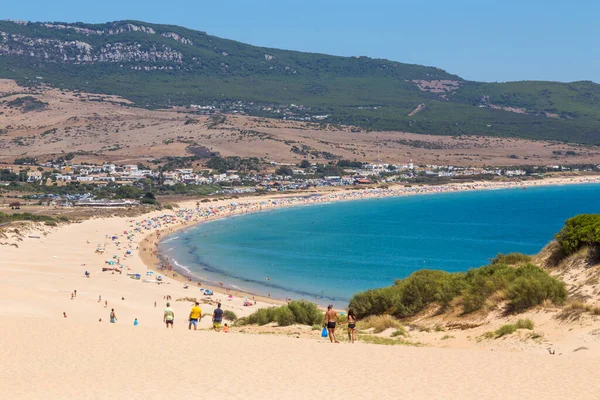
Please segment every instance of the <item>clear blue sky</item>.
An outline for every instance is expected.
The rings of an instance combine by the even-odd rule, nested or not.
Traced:
[[[0,10],[0,19],[17,19],[34,21],[101,22],[128,19],[180,25],[218,36],[257,45],[348,56],[360,55],[439,67],[468,79],[486,81],[541,80],[573,81],[578,80],[600,80],[600,0],[411,0],[214,0],[210,1],[162,0],[36,0],[18,1],[4,0]]]

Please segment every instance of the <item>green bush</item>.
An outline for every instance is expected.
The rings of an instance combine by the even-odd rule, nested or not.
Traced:
[[[233,311],[229,310],[225,310],[223,314],[223,318],[226,320],[231,321],[235,321],[238,319],[236,315]]]
[[[295,323],[294,314],[290,310],[288,307],[284,306],[279,308],[278,308],[275,314],[275,319],[278,325],[281,326],[287,326],[292,325]]]
[[[442,305],[446,305],[455,297],[459,294],[464,287],[464,279],[463,274],[451,274],[443,271],[425,270],[421,270],[414,273],[407,279],[396,283],[401,289],[399,300],[395,305],[392,314],[399,317],[404,317],[416,314],[428,305],[432,303],[438,303]]]
[[[258,310],[252,314],[246,317],[246,324],[257,324],[262,326],[268,323],[275,321],[275,308],[264,308]]]
[[[600,243],[600,214],[581,214],[567,220],[564,227],[561,230],[556,236],[558,242],[567,255],[571,254],[585,246],[598,246]]]
[[[531,262],[531,256],[526,255],[521,253],[516,252],[514,253],[504,254],[500,253],[493,259],[491,261],[492,264],[506,264],[510,265],[525,264]]]
[[[519,329],[524,329],[533,330],[535,324],[529,319],[520,319],[514,324],[508,324],[502,326],[494,332],[495,338],[499,338],[503,336],[511,334],[515,332]]]
[[[305,325],[313,325],[322,323],[323,319],[323,314],[317,307],[314,303],[306,301],[293,301],[288,304],[289,309],[293,314],[295,323]]]
[[[354,295],[350,301],[349,308],[354,310],[358,318],[365,317],[371,315],[379,315],[388,312],[398,300],[401,290],[399,286],[395,285],[390,287],[365,291]]]
[[[466,273],[449,273],[441,271],[422,270],[414,273],[405,279],[396,281],[392,286],[359,293],[352,297],[349,307],[354,310],[359,318],[375,315],[390,314],[399,318],[409,317],[417,314],[433,303],[445,308],[453,299],[462,298],[464,313],[470,313],[481,309],[493,294],[500,291],[505,293],[512,311],[518,312],[540,304],[547,299],[560,305],[566,300],[567,292],[564,283],[550,276],[547,272],[532,264],[528,264],[516,267],[498,263],[470,270]]]
[[[278,307],[260,309],[242,320],[238,320],[238,325],[247,324],[253,324],[264,325],[275,321],[280,326],[286,326],[295,324],[299,324],[313,326],[313,325],[322,324],[324,316],[322,312],[318,310],[317,306],[313,303],[305,301],[293,301],[286,305]]]
[[[514,333],[517,329],[517,327],[513,324],[506,324],[508,325],[504,325],[495,331],[494,333],[496,337],[497,338]]]
[[[526,265],[519,270],[519,275],[508,287],[507,294],[510,301],[509,305],[513,311],[518,312],[540,304],[546,300],[550,300],[557,305],[562,304],[566,301],[568,293],[564,283],[549,275],[544,271],[533,265]]]

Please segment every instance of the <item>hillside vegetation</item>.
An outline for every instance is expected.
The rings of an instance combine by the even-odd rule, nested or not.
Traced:
[[[556,83],[552,82],[479,83],[466,81],[441,69],[365,57],[342,57],[258,47],[216,37],[182,27],[133,21],[120,21],[101,24],[31,23],[0,21],[0,78],[17,79],[21,84],[34,85],[44,83],[60,88],[123,96],[141,106],[153,108],[196,105],[213,106],[222,111],[240,110],[251,115],[283,117],[360,126],[364,128],[444,135],[487,135],[568,141],[589,144],[600,144],[600,86],[591,82]]]

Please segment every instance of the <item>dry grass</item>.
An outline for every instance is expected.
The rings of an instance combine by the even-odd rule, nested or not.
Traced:
[[[359,330],[365,330],[373,328],[375,333],[379,333],[385,331],[386,329],[393,328],[397,330],[404,329],[400,321],[396,319],[389,315],[381,315],[377,316],[371,316],[363,320],[358,322],[358,326]]]
[[[495,292],[490,296],[486,299],[485,304],[483,308],[486,314],[490,311],[494,310],[500,305],[507,300],[507,295],[505,290],[500,290]]]
[[[593,306],[590,304],[584,303],[583,301],[575,300],[571,302],[564,308],[564,311],[576,311],[578,310],[583,312],[587,312],[594,315],[600,315],[600,307]]]
[[[363,342],[368,343],[374,344],[389,345],[394,345],[417,346],[422,346],[422,344],[418,342],[413,342],[405,340],[400,338],[398,339],[386,338],[378,336],[368,335],[358,335],[358,339]]]
[[[184,298],[180,298],[176,299],[176,301],[181,302],[190,302],[194,303],[198,301],[195,297],[182,297]]]

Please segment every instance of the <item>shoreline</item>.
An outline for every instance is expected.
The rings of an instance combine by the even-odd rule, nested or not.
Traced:
[[[285,304],[284,300],[273,298],[259,294],[251,289],[237,288],[228,290],[224,289],[225,281],[221,287],[217,282],[203,281],[192,272],[164,261],[167,257],[160,254],[158,247],[161,242],[167,240],[175,234],[189,228],[211,221],[267,211],[294,207],[333,203],[343,201],[353,201],[412,196],[471,192],[490,190],[505,190],[534,187],[561,186],[595,184],[600,184],[600,175],[565,177],[552,177],[540,180],[493,182],[475,182],[439,185],[409,187],[396,185],[387,189],[337,190],[317,192],[298,196],[281,195],[260,197],[253,202],[248,202],[241,210],[235,209],[230,212],[215,215],[202,220],[197,220],[171,227],[158,239],[156,231],[146,237],[152,244],[152,248],[144,248],[140,253],[148,268],[158,273],[170,273],[169,278],[192,285],[204,282],[202,287],[224,295],[234,293],[238,296],[244,295],[277,305]],[[170,268],[166,270],[160,264],[165,262]],[[269,204],[256,208],[267,200],[271,203]],[[339,301],[325,297],[328,301],[335,302]],[[318,302],[319,298],[310,301]],[[318,305],[323,308],[327,305]],[[183,202],[181,206],[189,203]]]

